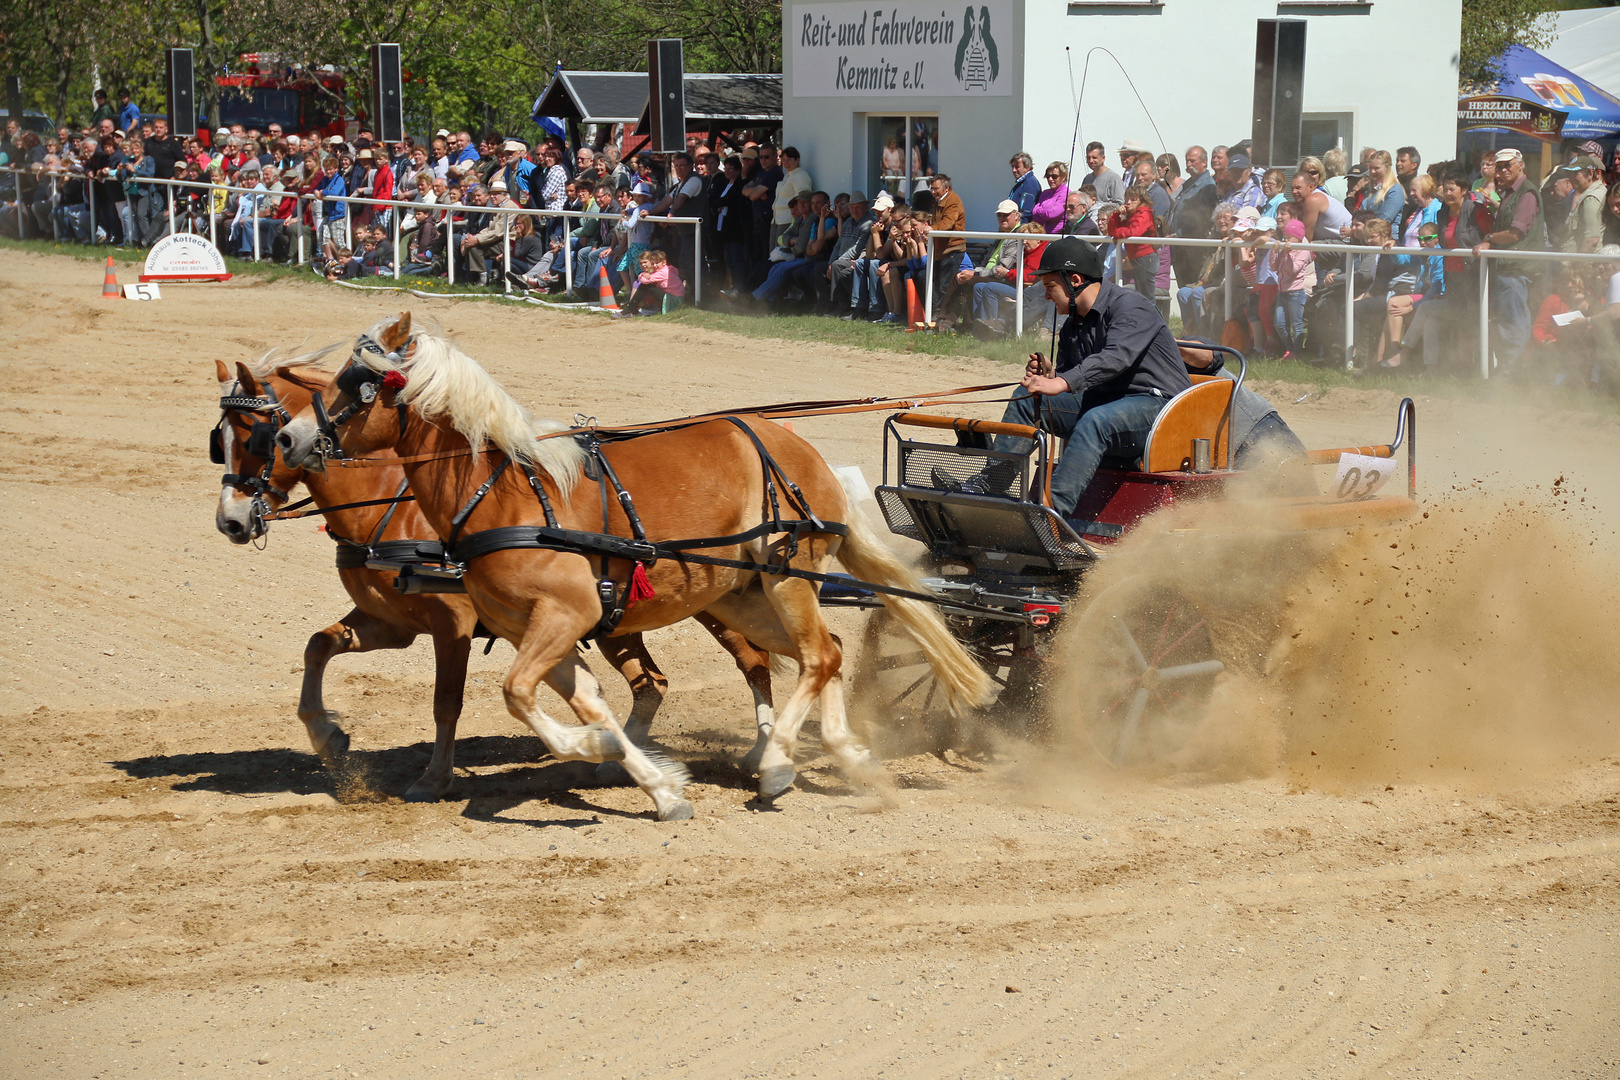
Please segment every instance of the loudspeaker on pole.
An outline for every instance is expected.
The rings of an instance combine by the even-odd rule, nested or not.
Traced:
[[[7,94],[8,114],[9,118],[17,121],[21,127],[23,116],[23,106],[21,76],[9,76],[6,81],[7,85]]]
[[[197,135],[197,110],[193,53],[192,49],[172,48],[165,52],[166,70],[165,86],[166,92],[166,111],[172,135],[185,137]]]
[[[1258,166],[1293,167],[1301,155],[1303,95],[1303,81],[1306,41],[1306,21],[1302,19],[1259,19],[1257,29],[1251,159]]]
[[[674,153],[685,151],[684,60],[682,39],[651,39],[648,43],[649,77],[649,125],[651,141],[650,150],[659,153]]]
[[[385,144],[397,143],[405,137],[403,114],[402,72],[400,46],[392,43],[378,43],[370,47],[372,86],[371,102],[373,127],[378,140]]]

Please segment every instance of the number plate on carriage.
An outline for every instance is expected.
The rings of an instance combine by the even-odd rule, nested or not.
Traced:
[[[1371,497],[1387,482],[1397,467],[1393,459],[1346,453],[1341,455],[1333,489],[1334,498],[1341,500],[1357,500]]]

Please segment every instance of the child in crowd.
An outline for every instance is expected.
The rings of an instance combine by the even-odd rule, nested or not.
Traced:
[[[684,299],[685,287],[676,268],[668,262],[667,255],[662,249],[652,249],[645,252],[640,258],[641,273],[621,315],[627,316],[636,314],[653,315],[662,313],[665,295],[679,300]]]
[[[1305,241],[1304,223],[1296,219],[1288,221],[1283,231],[1285,243],[1271,252],[1270,261],[1277,276],[1278,302],[1275,320],[1277,333],[1284,348],[1283,359],[1295,359],[1302,350],[1304,338],[1304,320],[1305,300],[1316,283],[1314,254],[1309,251],[1292,250],[1289,242],[1300,243]]]
[[[626,212],[624,220],[627,242],[627,246],[616,267],[626,289],[634,288],[635,280],[633,268],[640,265],[641,258],[649,249],[653,225],[646,212],[648,206],[653,200],[653,191],[649,184],[643,181],[637,183],[631,193],[632,203]]]

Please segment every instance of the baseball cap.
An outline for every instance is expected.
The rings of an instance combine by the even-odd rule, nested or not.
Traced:
[[[1367,167],[1363,164],[1357,163],[1347,171],[1346,176],[1350,178],[1360,178],[1367,176]]]
[[[892,194],[886,190],[882,190],[876,197],[872,204],[872,210],[879,212],[892,208],[894,204],[894,200]]]
[[[633,194],[651,197],[653,193],[652,188],[646,182],[637,182],[632,189]]]
[[[435,137],[449,137],[450,133],[448,129],[440,128],[435,133]]]
[[[1150,153],[1149,149],[1135,140],[1129,139],[1125,139],[1116,152],[1125,153]]]
[[[1275,231],[1278,226],[1275,218],[1267,216],[1261,216],[1255,223],[1256,229],[1262,231]]]
[[[333,146],[342,145],[344,141],[342,136],[335,135],[330,137],[326,140],[327,144]]]
[[[504,181],[499,178],[489,184],[488,190],[492,192],[506,192],[508,189]]]
[[[1588,169],[1601,171],[1603,167],[1602,163],[1595,157],[1589,154],[1580,154],[1566,168],[1577,170]]]
[[[1523,160],[1523,156],[1522,152],[1514,148],[1509,148],[1498,151],[1494,158],[1494,163],[1503,163]]]
[[[997,216],[1001,216],[1018,212],[1019,208],[1017,204],[1009,199],[1004,199],[996,207],[995,212]]]
[[[1234,232],[1247,232],[1254,231],[1256,224],[1255,219],[1239,217],[1234,223],[1232,227]]]
[[[219,127],[215,133],[216,137],[228,137],[231,133],[229,129],[225,127]]]
[[[747,147],[742,150],[740,156],[745,159],[753,160],[757,160],[759,156],[756,148],[752,147]]]
[[[1247,171],[1251,168],[1251,160],[1245,155],[1241,154],[1231,155],[1228,159],[1228,170],[1239,169]]]
[[[859,203],[865,205],[868,201],[864,192],[858,190],[851,193],[849,197],[849,203],[854,204]]]
[[[1258,208],[1251,206],[1242,207],[1238,212],[1237,217],[1238,221],[1246,221],[1252,223],[1258,222],[1262,216]]]
[[[503,141],[502,148],[505,151],[518,153],[520,154],[527,153],[528,147],[520,141],[513,139]]]

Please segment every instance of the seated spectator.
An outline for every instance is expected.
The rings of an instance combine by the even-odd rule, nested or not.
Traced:
[[[432,276],[443,273],[446,264],[443,247],[443,235],[438,225],[433,221],[431,212],[423,207],[410,212],[415,219],[414,228],[409,232],[408,255],[401,269],[402,274]]]
[[[855,263],[877,221],[864,192],[857,191],[850,194],[845,215],[840,222],[839,235],[824,275],[824,282],[816,284],[826,314],[841,314],[849,310],[852,297]]]
[[[1192,249],[1200,251],[1202,261],[1198,275],[1193,282],[1178,289],[1177,298],[1182,314],[1184,332],[1191,336],[1201,336],[1212,339],[1220,337],[1219,317],[1210,302],[1212,292],[1217,300],[1224,280],[1225,260],[1222,248]],[[1236,221],[1237,208],[1228,202],[1215,206],[1209,236],[1215,239],[1227,239]]]
[[[755,303],[768,305],[774,302],[783,290],[790,272],[806,262],[805,256],[809,243],[820,227],[828,209],[825,193],[816,193],[819,198],[794,196],[789,199],[788,206],[790,221],[779,233],[768,261],[770,265],[765,281],[752,292]]]
[[[489,284],[496,276],[490,264],[499,262],[511,226],[512,214],[487,212],[468,216],[467,231],[458,241],[458,250],[464,262],[468,282],[472,284]],[[513,209],[517,206],[508,196],[504,182],[497,180],[486,189],[478,184],[471,185],[469,192],[473,207],[480,208]]]
[[[666,297],[673,298],[677,303],[685,297],[685,287],[676,268],[669,262],[663,249],[651,249],[641,256],[641,270],[621,316],[661,314],[665,308]]]
[[[534,232],[534,217],[519,215],[513,221],[509,264],[505,260],[503,252],[498,252],[495,259],[505,281],[514,284],[522,291],[530,288],[524,276],[536,270],[540,280],[544,280],[562,250],[562,240],[551,241],[549,245]],[[492,288],[500,282],[493,274],[491,278]]]
[[[864,231],[864,240],[855,247],[851,254],[851,312],[841,317],[846,321],[857,320],[878,321],[886,311],[885,299],[881,285],[881,270],[884,252],[888,249],[892,227],[897,208],[889,191],[885,190],[879,193],[873,203],[874,223]]]
[[[1390,295],[1388,300],[1385,326],[1379,340],[1374,362],[1367,369],[1400,367],[1402,362],[1400,344],[1403,339],[1403,327],[1406,319],[1412,317],[1418,305],[1427,300],[1436,300],[1445,293],[1443,259],[1437,255],[1406,257],[1408,266],[1416,266],[1415,274],[1409,291]],[[1440,235],[1440,226],[1435,220],[1419,225],[1416,237],[1421,248],[1428,252],[1436,252]],[[1423,180],[1433,186],[1433,179],[1426,173],[1415,178],[1415,190],[1420,190]],[[1394,356],[1387,355],[1390,344],[1397,346]],[[1437,198],[1432,204],[1438,206]]]
[[[987,308],[993,313],[1002,291],[989,292],[980,287],[993,284],[1002,286],[1006,295],[1013,295],[1017,278],[1017,264],[1023,241],[1005,236],[987,251],[983,264],[976,266],[964,258],[964,265],[957,269],[951,279],[938,308],[937,327],[947,331],[952,330],[961,319],[956,305],[959,296],[964,307],[971,302],[972,317],[982,319],[981,311]],[[1023,224],[1017,204],[1009,199],[998,204],[995,213],[999,233],[1014,234]]]
[[[991,334],[1007,334],[1016,323],[1003,314],[1003,301],[1022,303],[1024,310],[1024,327],[1026,332],[1039,327],[1051,305],[1037,273],[1040,255],[1050,237],[1036,223],[1021,223],[1009,230],[1012,234],[1003,244],[1008,250],[995,255],[993,262],[998,267],[1005,265],[1006,273],[975,282],[972,288],[973,320]],[[1023,274],[1018,278],[1018,247],[1023,249]]]
[[[1044,176],[1048,186],[1040,192],[1029,220],[1040,225],[1049,233],[1061,232],[1065,221],[1069,191],[1068,182],[1069,173],[1067,165],[1060,161],[1054,161],[1047,166]]]

